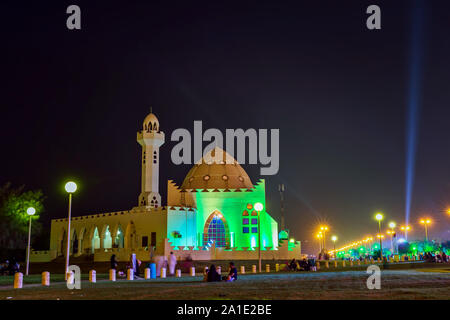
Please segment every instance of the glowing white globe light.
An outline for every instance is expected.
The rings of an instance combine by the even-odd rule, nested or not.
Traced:
[[[263,210],[263,206],[262,203],[258,203],[260,202],[256,203],[254,206],[254,209],[259,212]]]
[[[69,193],[74,193],[77,189],[77,184],[71,181],[69,182],[67,182],[65,186],[65,190]]]
[[[27,210],[27,214],[31,216],[35,214],[36,212],[35,208],[31,207],[30,206]]]

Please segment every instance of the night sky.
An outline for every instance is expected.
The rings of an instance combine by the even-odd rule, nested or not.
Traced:
[[[268,196],[267,209],[275,219],[280,221],[278,183],[286,184],[286,221],[293,235],[304,242],[305,250],[320,220],[326,222],[342,244],[376,232],[377,226],[373,216],[376,211],[385,212],[386,222],[393,220],[400,224],[405,220],[405,187],[408,96],[412,43],[415,36],[412,9],[416,1],[136,1],[75,1],[1,2],[1,132],[0,183],[11,182],[32,189],[42,189],[46,195],[44,221],[67,216],[67,197],[63,187],[66,180],[73,179],[80,185],[73,202],[73,216],[127,209],[136,205],[140,189],[140,148],[135,135],[152,106],[166,135],[166,142],[161,149],[160,192],[165,200],[168,178],[181,183],[191,166],[170,163],[171,132],[177,128],[186,128],[193,132],[193,120],[202,120],[204,128],[280,129],[280,170],[276,176],[265,176]],[[411,208],[412,238],[422,238],[424,233],[418,222],[418,218],[428,214],[435,222],[430,230],[430,237],[448,239],[450,217],[443,212],[450,203],[450,58],[450,6],[447,1],[423,1],[420,16],[423,39],[419,48],[422,57],[415,176]],[[80,5],[82,12],[82,30],[73,32],[66,28],[66,7],[71,4]],[[366,7],[378,3],[382,13],[382,30],[369,31],[366,27]],[[254,184],[260,178],[258,165],[244,165]]]

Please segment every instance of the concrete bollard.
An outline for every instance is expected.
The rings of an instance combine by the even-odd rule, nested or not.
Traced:
[[[19,289],[22,288],[23,284],[23,274],[19,272],[16,272],[14,276],[14,287],[15,289]]]
[[[144,278],[146,279],[150,279],[150,268],[145,268],[144,274]]]
[[[127,280],[134,280],[134,270],[132,269],[128,269],[127,272]]]
[[[159,277],[163,278],[166,278],[166,268],[161,268],[161,276]]]
[[[217,268],[217,272],[220,276],[221,274],[221,266],[218,266]]]
[[[181,277],[181,269],[177,269],[176,272],[176,277]]]
[[[42,275],[42,285],[45,286],[50,286],[50,273],[48,272],[43,272]]]
[[[342,262],[342,267],[345,268],[346,267],[346,263],[344,259]]]
[[[66,279],[67,284],[73,284],[74,282],[74,272],[70,271],[67,274],[67,281]]]
[[[257,271],[256,272],[257,268],[256,270],[256,265],[252,265],[252,273],[256,273]]]
[[[328,270],[329,266],[329,261],[325,261],[325,268],[327,268]]]
[[[350,267],[354,266],[353,265],[353,260],[350,260]]]
[[[337,268],[338,267],[338,263],[335,259],[334,263],[334,267]]]
[[[241,274],[245,274],[245,266],[241,266],[240,268],[240,272]]]
[[[275,271],[278,272],[279,272],[279,266],[278,262],[275,266]]]
[[[191,267],[190,270],[190,276],[195,276],[195,267]]]
[[[270,265],[268,264],[266,264],[266,271],[267,273],[270,272]]]
[[[89,275],[89,282],[96,283],[96,271],[94,270],[90,270]]]
[[[110,269],[109,272],[109,280],[112,281],[116,281],[116,270],[114,269]]]

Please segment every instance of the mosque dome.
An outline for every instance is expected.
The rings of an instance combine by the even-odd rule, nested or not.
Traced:
[[[216,147],[206,154],[199,162],[194,165],[188,173],[183,182],[181,188],[184,189],[234,189],[243,188],[252,189],[254,187],[248,175],[238,162],[230,155],[220,148]],[[213,160],[216,155],[216,152],[222,152],[223,156],[221,161],[215,161]],[[229,159],[228,163],[224,162],[227,158]]]
[[[285,230],[281,230],[283,231],[279,232],[279,240],[288,240],[289,236],[288,232]]]
[[[149,132],[159,132],[159,122],[156,116],[151,112],[148,114],[144,120],[143,125],[143,127],[144,131]]]

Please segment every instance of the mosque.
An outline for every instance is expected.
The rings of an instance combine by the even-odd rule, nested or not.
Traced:
[[[226,158],[231,156],[220,149],[212,149],[209,154],[195,164],[190,170],[180,186],[170,179],[167,184],[167,203],[164,207],[159,190],[159,163],[160,147],[165,143],[165,136],[155,115],[151,113],[144,119],[142,130],[137,133],[137,142],[142,146],[141,169],[141,191],[138,197],[137,206],[127,211],[101,213],[72,217],[70,231],[70,252],[71,256],[93,255],[95,261],[107,261],[114,252],[120,261],[127,260],[131,253],[136,253],[139,259],[149,261],[150,247],[157,254],[168,255],[171,250],[181,259],[190,256],[193,260],[256,259],[260,240],[263,259],[283,259],[300,258],[300,241],[288,241],[286,232],[278,232],[278,224],[265,209],[265,182],[262,178],[255,185],[237,161],[215,161],[205,160],[215,156],[215,152],[221,151]],[[36,262],[50,261],[66,254],[67,236],[67,218],[65,219],[53,219],[51,223],[50,249],[46,251],[32,251],[30,259]],[[263,211],[257,212],[254,207],[254,203],[263,203]]]

